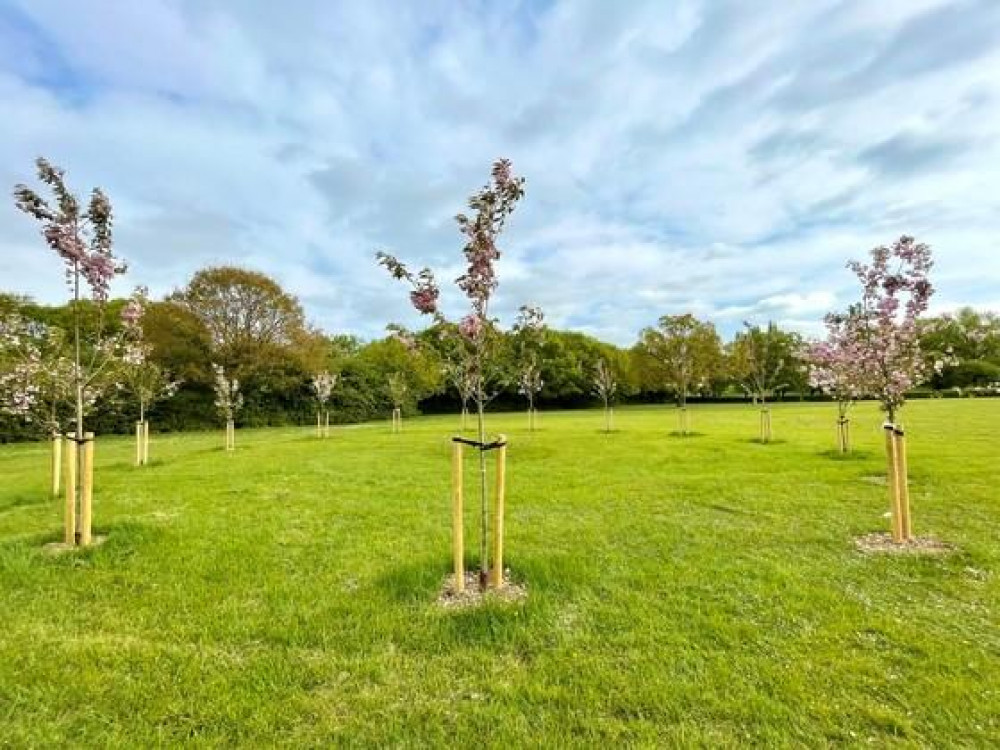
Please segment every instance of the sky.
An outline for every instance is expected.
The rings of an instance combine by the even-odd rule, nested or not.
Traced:
[[[823,314],[851,303],[857,285],[844,263],[906,232],[931,245],[936,256],[934,313],[967,304],[1000,311],[1000,0],[576,0],[361,2],[242,0],[0,0],[0,186],[33,181],[33,159],[41,154],[63,167],[77,192],[102,185],[115,205],[117,251],[131,266],[117,293],[143,283],[156,296],[179,288],[204,265],[235,264],[265,272],[301,299],[309,320],[330,332],[379,337],[389,322],[420,326],[402,287],[373,262],[375,250],[388,250],[416,267],[431,266],[445,285],[445,313],[465,312],[451,281],[461,273],[462,243],[452,218],[487,180],[491,161],[506,156],[526,179],[526,194],[502,238],[495,312],[508,325],[521,303],[540,304],[550,323],[625,345],[662,315],[692,312],[731,334],[744,321],[777,321],[811,335],[821,333]],[[38,236],[38,226],[0,200],[0,288],[57,303],[66,296],[59,262]]]

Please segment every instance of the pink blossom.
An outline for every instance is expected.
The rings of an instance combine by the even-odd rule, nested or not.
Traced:
[[[483,328],[481,318],[475,314],[470,314],[462,318],[458,325],[459,332],[468,340],[477,340]]]

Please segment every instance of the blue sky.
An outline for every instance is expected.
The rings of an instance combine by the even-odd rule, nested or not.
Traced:
[[[451,220],[497,156],[507,156],[527,179],[527,194],[504,239],[496,311],[507,320],[524,301],[542,305],[552,323],[625,344],[660,315],[693,311],[730,332],[744,320],[773,320],[815,334],[825,311],[848,304],[855,292],[844,262],[905,232],[931,244],[936,253],[936,312],[970,304],[1000,311],[1000,3],[995,0],[760,0],[512,2],[294,2],[198,0],[0,0],[0,184],[30,180],[33,159],[41,153],[65,167],[75,187],[105,186],[116,208],[118,250],[132,265],[120,293],[141,282],[158,295],[175,289],[204,264],[237,263],[269,273],[301,298],[311,321],[329,330],[379,336],[389,321],[418,325],[401,290],[372,262],[375,249],[388,249],[416,265],[431,264],[445,281],[459,275],[461,241]],[[0,285],[51,302],[63,298],[61,274],[33,225],[6,201],[0,207]],[[449,291],[444,304],[457,312],[461,301]]]

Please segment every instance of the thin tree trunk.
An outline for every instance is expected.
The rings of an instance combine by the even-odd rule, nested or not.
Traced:
[[[479,449],[480,477],[481,523],[480,548],[480,587],[485,587],[488,575],[488,514],[487,491],[486,459],[485,451]],[[477,402],[478,422],[478,438],[481,445],[486,442],[484,406],[482,392]]]
[[[80,544],[81,530],[81,489],[83,485],[82,468],[83,463],[80,459],[79,442],[85,434],[84,429],[84,410],[81,341],[79,299],[80,286],[78,261],[74,261],[73,271],[74,275],[74,352],[75,358],[74,385],[76,400],[76,440],[71,443],[69,447],[76,455],[74,464],[76,475],[74,485],[74,503],[76,524],[74,532],[74,540],[76,544]]]

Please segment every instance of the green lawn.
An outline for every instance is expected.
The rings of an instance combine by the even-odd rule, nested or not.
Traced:
[[[835,745],[992,746],[1000,745],[1000,435],[1000,400],[918,401],[906,406],[915,530],[958,545],[949,557],[865,556],[854,550],[854,537],[887,527],[880,416],[867,404],[854,414],[855,457],[835,458],[833,405],[778,405],[773,416],[776,444],[755,444],[757,413],[749,406],[694,407],[691,438],[670,437],[676,418],[665,406],[618,411],[618,433],[603,435],[601,412],[542,413],[540,432],[527,434],[523,414],[490,417],[491,430],[509,434],[507,563],[530,591],[527,603],[445,611],[433,602],[450,565],[449,441],[456,418],[408,419],[403,435],[390,435],[386,423],[339,429],[325,442],[303,429],[238,431],[236,454],[221,451],[222,433],[154,436],[151,466],[134,468],[130,440],[111,437],[98,442],[95,529],[109,538],[101,548],[54,557],[41,549],[60,534],[60,502],[47,498],[47,446],[0,446],[0,746],[145,746],[183,742],[210,745],[496,745]],[[473,498],[469,485],[467,551],[476,552]]]

